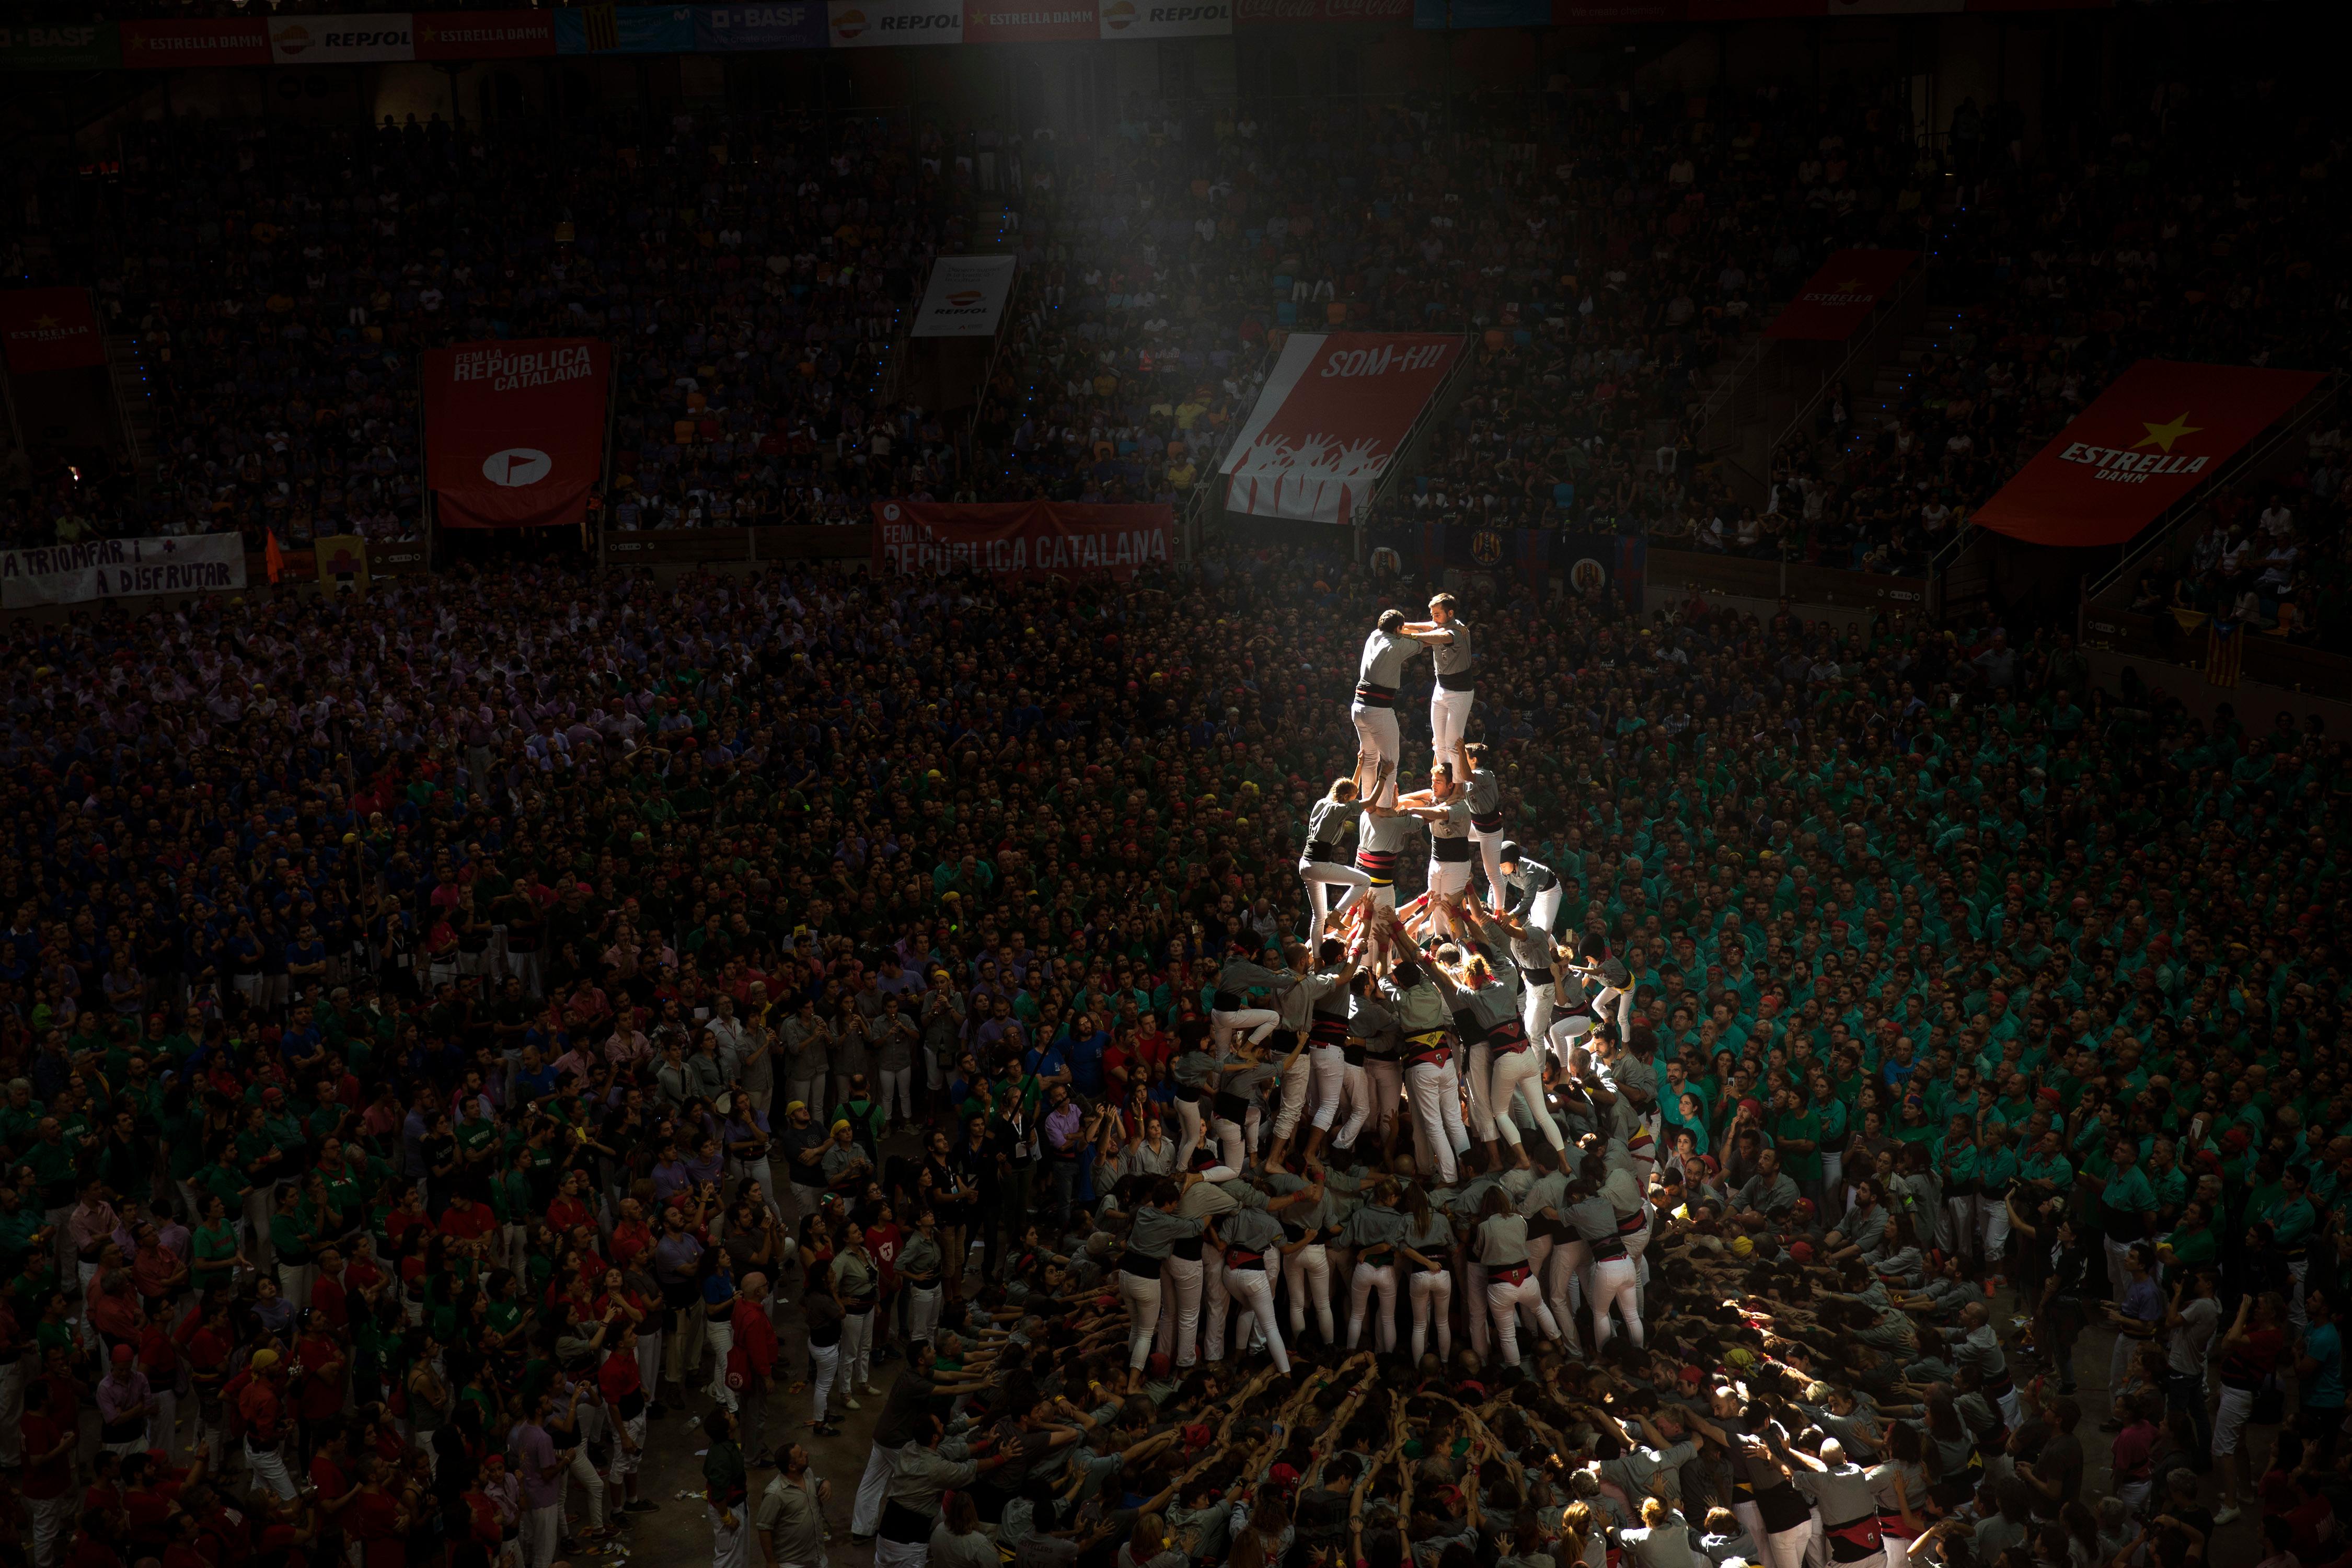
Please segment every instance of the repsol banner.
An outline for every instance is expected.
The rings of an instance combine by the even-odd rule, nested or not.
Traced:
[[[274,17],[268,24],[272,61],[278,64],[334,64],[405,62],[415,58],[414,16],[408,13],[371,13],[359,15],[306,15]]]
[[[1017,257],[1001,256],[938,258],[909,332],[912,337],[989,337],[994,334],[1004,311],[1017,267]]]
[[[167,594],[243,590],[247,584],[242,535],[233,532],[172,538],[145,538],[96,541],[43,548],[0,552],[0,608],[21,609],[41,605],[75,604]]]
[[[1162,4],[1156,0],[1108,0],[1099,6],[1100,36],[1103,39],[1148,39],[1227,36],[1233,31],[1234,13],[1231,0],[1200,0],[1188,4]]]
[[[873,569],[877,575],[939,576],[977,572],[999,578],[1108,576],[1124,580],[1139,570],[1169,563],[1175,552],[1173,508],[1160,504],[1092,505],[1043,501],[961,505],[888,500],[874,502]]]
[[[961,43],[963,38],[964,0],[831,0],[827,7],[829,47],[841,48]]]

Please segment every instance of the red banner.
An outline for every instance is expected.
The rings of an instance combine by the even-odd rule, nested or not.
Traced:
[[[1100,36],[1100,18],[1095,0],[966,0],[963,37],[964,42],[1033,42],[1097,40]]]
[[[520,9],[481,12],[418,13],[414,19],[415,58],[419,60],[467,60],[491,58],[551,57],[557,53],[551,13],[544,10]]]
[[[126,21],[119,24],[122,64],[132,68],[173,68],[194,66],[269,64],[273,59],[265,22],[257,18],[173,21]]]
[[[17,374],[102,365],[107,359],[102,333],[87,288],[58,287],[0,292],[0,342],[4,342],[7,366]]]
[[[2125,373],[1972,517],[1979,525],[2027,542],[2068,546],[2114,545],[2130,540],[2177,501],[2214,476],[2223,462],[2301,402],[2324,378],[2317,374],[2144,359]]]
[[[460,344],[424,354],[428,484],[437,497],[439,522],[454,528],[556,526],[580,523],[591,489],[601,476],[610,349],[603,342],[581,338]]]
[[[1292,23],[1369,23],[1409,25],[1415,19],[1413,0],[1234,0],[1232,16],[1236,26]]]
[[[877,574],[944,575],[976,570],[1001,578],[1107,575],[1124,580],[1139,569],[1166,564],[1176,555],[1172,507],[1156,504],[1092,505],[1043,501],[956,505],[891,500],[874,502],[873,569]]]
[[[1465,340],[1450,335],[1345,333],[1290,335],[1251,413],[1239,428],[1221,470],[1227,479],[1225,509],[1251,515],[1338,522],[1352,521],[1406,438],[1417,416],[1461,359]]]
[[[1843,250],[1833,253],[1766,330],[1767,338],[1843,342],[1866,321],[1874,306],[1895,286],[1917,258],[1917,252],[1892,250]]]

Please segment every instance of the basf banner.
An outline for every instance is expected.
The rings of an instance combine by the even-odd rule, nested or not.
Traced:
[[[428,484],[438,500],[440,524],[456,528],[576,525],[584,515],[589,490],[601,476],[609,359],[607,344],[588,339],[558,339],[465,344],[424,354]]]
[[[1226,36],[1233,31],[1233,6],[1230,0],[1202,0],[1190,4],[1163,4],[1157,0],[1104,0],[1099,7],[1101,39],[1147,39]]]
[[[830,0],[828,6],[828,41],[831,47],[895,47],[927,44],[955,44],[963,41],[964,0]]]
[[[1843,342],[1868,321],[1873,307],[1894,288],[1916,259],[1917,252],[1895,250],[1843,250],[1834,253],[1766,329],[1765,337],[1775,339]]]
[[[1250,515],[1338,522],[1350,522],[1395,455],[1422,409],[1461,360],[1465,340],[1452,335],[1351,333],[1300,334],[1290,336],[1253,410],[1239,430],[1221,470],[1227,478],[1226,510]]]
[[[695,16],[696,49],[699,52],[739,52],[823,48],[826,47],[828,20],[825,0],[803,0],[800,3],[696,7]]]
[[[332,64],[404,62],[415,58],[412,13],[373,13],[362,15],[290,16],[273,18],[268,24],[272,59],[277,64]]]
[[[936,576],[979,571],[1002,578],[1107,575],[1124,580],[1139,569],[1168,564],[1174,553],[1173,508],[1161,504],[1094,505],[1043,501],[971,504],[946,504],[888,500],[874,502],[873,568],[877,574]]]
[[[944,257],[937,258],[909,334],[914,337],[987,337],[994,335],[1009,297],[1017,265],[1017,257],[1008,256]]]
[[[107,358],[102,334],[89,289],[75,286],[0,291],[0,341],[8,368],[18,374],[103,365]]]
[[[2224,461],[2301,402],[2324,378],[2315,373],[2146,360],[2129,368],[1972,517],[1975,523],[2021,540],[2052,545],[2091,546],[2124,543],[2214,474]]]

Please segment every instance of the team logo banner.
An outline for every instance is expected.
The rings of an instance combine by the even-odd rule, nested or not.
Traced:
[[[878,574],[936,576],[979,571],[999,578],[1106,575],[1124,580],[1139,569],[1165,565],[1174,557],[1173,508],[1158,504],[1089,505],[1045,501],[958,505],[890,500],[874,502],[873,569]]]
[[[1013,256],[981,257],[949,257],[937,259],[910,331],[912,337],[987,337],[994,335],[1009,298],[1018,261]]]
[[[963,41],[964,0],[830,0],[828,37],[831,47],[897,47],[927,44],[954,44]]]
[[[413,15],[405,13],[284,16],[268,23],[273,62],[279,64],[327,64],[404,62],[415,59]]]
[[[1364,505],[1423,408],[1462,359],[1464,339],[1447,334],[1297,333],[1289,338],[1254,408],[1239,430],[1223,465],[1226,510],[1250,515],[1336,522],[1349,522]]]
[[[2129,368],[1972,517],[1975,523],[2023,541],[2067,547],[2124,543],[2217,472],[2221,464],[2306,397],[2324,378],[2318,374],[2143,359]]]
[[[116,68],[121,62],[116,25],[105,22],[54,24],[0,24],[0,69],[100,70]]]
[[[1833,253],[1766,330],[1766,338],[1842,342],[1866,322],[1873,308],[1900,279],[1916,259],[1917,252],[1891,250],[1843,250]]]
[[[1152,0],[1104,0],[1099,8],[1100,38],[1164,38],[1227,36],[1233,29],[1233,6],[1230,0],[1202,0],[1191,4],[1161,4]]]
[[[601,476],[610,350],[602,342],[582,338],[468,343],[424,354],[428,482],[438,500],[440,523],[456,528],[576,525],[584,517],[589,490]]]
[[[247,584],[242,535],[233,532],[177,537],[91,541],[71,545],[0,552],[0,607],[17,609],[47,604],[74,604],[166,594],[243,590]]]
[[[76,286],[0,291],[0,343],[4,343],[7,368],[19,374],[101,365],[107,362],[103,338],[89,290]]]

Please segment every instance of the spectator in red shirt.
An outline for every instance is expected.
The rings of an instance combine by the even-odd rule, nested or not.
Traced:
[[[611,1478],[622,1485],[625,1500],[615,1510],[635,1512],[651,1511],[639,1499],[639,1471],[646,1429],[647,1403],[638,1337],[625,1308],[614,1302],[603,1307],[604,1322],[618,1332],[598,1370],[598,1389],[614,1418],[614,1444],[611,1464]]]
[[[361,1547],[360,1568],[405,1568],[404,1537],[412,1521],[398,1499],[385,1489],[392,1467],[379,1456],[363,1460],[364,1479],[357,1489],[342,1516],[345,1533]]]
[[[317,1278],[312,1283],[310,1310],[313,1320],[325,1325],[331,1331],[341,1335],[349,1329],[348,1292],[344,1279],[345,1267],[341,1249],[330,1245],[320,1247],[317,1256]]]
[[[52,1408],[53,1394],[48,1379],[28,1383],[25,1392],[25,1413],[21,1423],[24,1464],[17,1487],[29,1506],[33,1523],[33,1560],[38,1568],[48,1568],[58,1561],[59,1542],[71,1525],[76,1500],[72,1485],[70,1455],[79,1439],[78,1426],[70,1420],[59,1421]]]
[[[477,1203],[471,1195],[461,1190],[451,1193],[449,1204],[439,1222],[439,1231],[454,1243],[470,1251],[479,1251],[487,1237],[495,1230],[497,1222],[487,1205]]]
[[[741,1385],[738,1391],[741,1438],[747,1453],[760,1454],[767,1452],[764,1432],[768,1395],[772,1393],[778,1345],[769,1307],[770,1284],[766,1275],[754,1271],[741,1281],[731,1317],[734,1336],[731,1355],[740,1358]]]
[[[340,1342],[318,1318],[315,1310],[305,1314],[303,1329],[293,1347],[297,1363],[303,1370],[295,1395],[304,1453],[315,1451],[339,1426],[348,1377],[348,1357]]]

